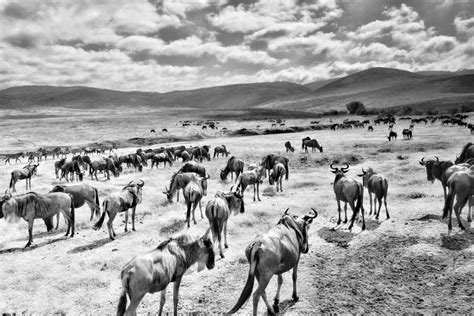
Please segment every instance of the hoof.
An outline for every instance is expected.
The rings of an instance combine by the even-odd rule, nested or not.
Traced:
[[[270,315],[275,315],[275,312],[270,309],[267,309],[267,314]]]
[[[124,231],[127,232],[128,232],[128,229],[126,227]]]
[[[222,259],[225,258],[224,254],[222,252],[220,255]]]
[[[349,221],[347,219],[342,222],[345,224]]]
[[[299,299],[300,298],[296,295],[292,295],[294,296],[292,297],[294,302],[297,302]]]
[[[279,311],[279,307],[278,304],[274,304],[273,307],[273,308],[275,312],[275,313],[279,313],[280,309]]]
[[[136,231],[136,229],[134,228],[132,228],[132,231]]]

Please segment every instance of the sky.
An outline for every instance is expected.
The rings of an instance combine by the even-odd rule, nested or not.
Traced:
[[[0,89],[25,85],[85,86],[107,89],[164,92],[240,83],[284,81],[304,83],[338,77],[373,67],[389,67],[412,71],[439,70],[455,71],[474,67],[474,0],[421,0],[405,1],[383,0],[147,0],[0,0]]]

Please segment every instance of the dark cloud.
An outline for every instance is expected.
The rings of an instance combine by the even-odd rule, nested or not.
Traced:
[[[11,2],[6,5],[5,6],[2,13],[7,17],[18,19],[29,19],[34,13],[34,11],[18,2]]]
[[[39,34],[31,32],[29,32],[25,30],[22,30],[18,32],[5,37],[4,41],[14,46],[27,49],[31,49],[37,47],[42,43],[43,39]]]

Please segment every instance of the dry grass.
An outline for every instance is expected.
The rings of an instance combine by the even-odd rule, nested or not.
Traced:
[[[291,305],[291,274],[285,274],[281,297],[285,312],[292,314],[345,313],[474,313],[471,302],[474,274],[473,268],[473,233],[457,233],[450,237],[445,235],[447,231],[446,223],[439,219],[444,195],[439,184],[426,182],[426,171],[417,163],[421,155],[454,159],[465,140],[467,131],[427,125],[415,127],[415,140],[388,144],[385,127],[376,128],[373,134],[362,130],[309,132],[291,134],[228,138],[213,134],[214,139],[192,142],[196,144],[226,145],[233,154],[248,163],[258,161],[267,153],[283,154],[290,158],[290,178],[283,183],[284,192],[280,193],[269,187],[267,178],[261,188],[261,202],[254,202],[252,187],[245,194],[246,212],[230,217],[228,233],[229,248],[225,250],[226,259],[218,259],[215,269],[197,274],[193,269],[183,279],[179,305],[180,311],[202,314],[226,312],[234,304],[244,285],[249,270],[243,252],[254,236],[274,226],[287,207],[294,214],[304,214],[314,207],[320,214],[311,227],[309,236],[310,252],[301,257],[298,275],[299,302]],[[77,210],[77,235],[73,238],[63,238],[64,232],[47,234],[43,222],[37,221],[34,228],[35,248],[22,250],[27,238],[26,223],[8,224],[0,220],[0,280],[0,311],[55,314],[68,313],[114,314],[121,286],[119,276],[121,267],[135,255],[148,251],[170,236],[184,232],[185,205],[181,194],[180,202],[169,204],[162,192],[172,173],[180,167],[179,163],[170,168],[135,173],[129,170],[120,176],[109,181],[84,181],[98,187],[101,200],[109,193],[120,190],[130,180],[139,178],[145,181],[143,202],[137,209],[136,232],[124,233],[123,215],[118,215],[113,224],[119,238],[110,242],[105,226],[99,231],[92,230],[87,206]],[[392,219],[386,220],[383,209],[379,221],[367,218],[367,231],[361,232],[359,222],[350,234],[344,227],[333,232],[337,216],[332,184],[334,176],[329,169],[329,163],[336,159],[341,163],[348,160],[354,166],[346,176],[355,178],[361,167],[372,167],[389,179],[388,207]],[[233,182],[221,182],[218,175],[226,160],[219,159],[204,163],[210,174],[208,195],[203,200],[203,208],[216,191],[229,189]],[[33,190],[46,193],[55,183],[52,160],[40,164],[39,175],[32,180]],[[302,153],[298,145],[304,136],[316,137],[324,147],[324,153]],[[159,295],[147,295],[138,309],[142,313],[155,313],[159,306]],[[201,235],[208,226],[207,218],[202,219],[198,208],[196,212],[198,223],[189,229],[190,234]],[[222,122],[223,126],[249,128],[269,122]],[[113,136],[112,130],[104,130],[91,123],[90,127],[97,133],[92,140]],[[6,188],[11,170],[18,166],[0,166],[0,176]],[[297,151],[285,154],[283,144],[289,139]],[[272,279],[267,291],[270,299],[275,293],[276,281]],[[46,127],[40,122],[33,138],[42,138],[41,129]],[[172,312],[171,290],[164,311]],[[133,118],[124,133],[139,127]],[[246,315],[252,311],[251,304],[247,303],[240,313]],[[410,158],[402,161],[396,158],[402,152]],[[48,125],[44,135],[52,135],[53,127]],[[24,192],[25,188],[22,180],[17,186],[19,192]],[[121,153],[133,152],[136,148],[120,149]],[[368,197],[365,193],[366,215],[369,210]],[[259,314],[266,310],[260,301]],[[292,125],[310,123],[296,120]],[[91,141],[85,133],[82,140]],[[299,159],[308,156],[306,164]],[[454,232],[459,229],[454,219]],[[9,142],[4,148],[13,147]],[[381,150],[376,156],[370,154]]]

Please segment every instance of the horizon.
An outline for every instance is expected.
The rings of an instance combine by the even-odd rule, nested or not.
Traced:
[[[413,72],[432,71],[459,71],[473,67],[474,57],[470,51],[474,44],[474,3],[460,0],[431,1],[359,0],[355,1],[331,0],[306,1],[232,0],[168,0],[104,1],[93,3],[67,1],[63,2],[11,1],[0,1],[0,54],[3,58],[0,64],[0,90],[21,86],[78,86],[127,92],[134,91],[163,93],[231,85],[270,82],[289,82],[301,84],[337,78],[372,68],[391,68]]]

